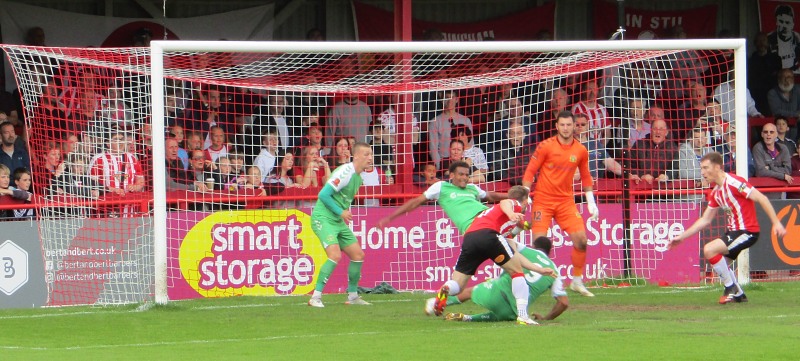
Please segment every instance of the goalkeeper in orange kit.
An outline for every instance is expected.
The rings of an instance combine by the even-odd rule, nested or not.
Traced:
[[[558,134],[539,143],[528,165],[523,178],[522,185],[530,189],[537,174],[536,185],[534,192],[532,211],[532,230],[534,239],[546,235],[553,219],[568,233],[573,243],[571,258],[572,264],[572,281],[570,289],[590,298],[594,296],[583,284],[582,276],[586,261],[587,238],[583,219],[575,204],[573,189],[573,178],[577,168],[580,172],[581,183],[585,193],[592,220],[598,220],[599,212],[592,191],[592,180],[588,164],[588,151],[580,142],[573,138],[575,123],[574,115],[568,111],[562,111],[557,115],[556,126]]]

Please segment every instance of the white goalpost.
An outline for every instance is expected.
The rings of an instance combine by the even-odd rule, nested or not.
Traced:
[[[369,142],[375,153],[375,168],[361,175],[365,183],[354,205],[352,227],[367,256],[361,286],[374,287],[384,283],[401,290],[434,290],[450,273],[460,246],[460,235],[436,204],[428,204],[383,230],[375,228],[376,221],[438,179],[447,180],[446,165],[460,154],[474,166],[470,179],[487,191],[504,192],[517,181],[537,143],[553,134],[552,115],[560,109],[586,111],[590,120],[584,141],[594,144],[592,163],[602,220],[586,222],[590,245],[585,275],[590,286],[618,282],[701,283],[704,272],[700,246],[707,236],[725,232],[717,226],[680,251],[668,253],[665,248],[669,235],[688,226],[701,214],[703,188],[697,178],[683,178],[679,168],[668,162],[670,182],[629,185],[624,175],[656,162],[631,156],[635,139],[648,138],[635,124],[651,126],[650,112],[662,108],[676,151],[698,127],[708,136],[707,149],[738,154],[730,169],[747,178],[746,52],[744,39],[706,39],[702,40],[506,42],[308,42],[152,41],[150,48],[91,49],[49,48],[3,45],[21,88],[31,158],[43,159],[58,147],[69,175],[73,164],[87,163],[82,175],[97,180],[99,193],[79,193],[50,180],[48,162],[33,167],[34,183],[43,184],[40,231],[46,263],[106,261],[140,275],[135,281],[86,275],[119,273],[120,267],[51,268],[51,304],[121,303],[245,295],[310,294],[325,255],[310,227],[310,213],[328,173],[348,158],[350,141]],[[710,96],[723,82],[733,88],[733,103],[720,104],[710,99],[694,112],[690,96],[692,84],[702,84]],[[553,257],[562,276],[568,277],[570,238],[555,224],[548,234],[554,242]],[[115,250],[107,258],[62,255],[77,247]],[[740,283],[750,282],[747,252],[736,260]],[[476,274],[476,282],[497,274],[489,262]],[[342,275],[335,272],[327,290],[343,290]],[[734,110],[730,119],[719,118],[718,108]],[[620,172],[603,162],[608,157],[616,160]],[[585,213],[582,195],[576,191],[579,210]]]

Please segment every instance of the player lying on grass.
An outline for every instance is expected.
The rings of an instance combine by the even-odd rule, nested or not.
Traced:
[[[723,210],[728,218],[727,230],[724,239],[716,238],[703,246],[703,253],[725,286],[724,292],[719,301],[720,305],[732,302],[747,302],[747,298],[728,265],[731,261],[735,260],[741,251],[750,247],[758,240],[760,230],[754,204],[758,203],[772,222],[772,232],[780,238],[787,233],[767,197],[742,178],[736,175],[726,173],[723,169],[723,158],[719,153],[713,152],[702,156],[700,163],[702,178],[714,186],[708,198],[708,206],[700,219],[682,233],[671,239],[668,247],[671,249],[710,224],[719,209]]]
[[[528,316],[527,311],[529,292],[523,268],[536,272],[548,277],[557,277],[554,266],[547,268],[535,263],[531,262],[526,258],[517,254],[516,243],[508,240],[500,231],[508,224],[519,224],[524,221],[524,212],[528,205],[529,199],[529,191],[521,186],[515,186],[508,190],[508,198],[476,216],[474,220],[464,235],[460,253],[450,279],[442,286],[437,294],[434,309],[435,315],[441,315],[446,305],[448,297],[459,294],[465,287],[470,277],[475,274],[478,267],[487,259],[491,260],[510,275],[511,294],[516,303],[516,319],[518,323],[531,325],[537,323]]]
[[[500,277],[486,281],[476,286],[467,288],[457,296],[448,300],[448,305],[460,304],[469,300],[487,309],[488,312],[472,315],[468,315],[461,313],[447,313],[444,319],[450,321],[481,322],[512,321],[517,318],[516,304],[512,303],[513,296],[512,291],[511,276],[504,271]],[[568,298],[560,278],[550,278],[526,269],[525,278],[529,292],[529,304],[533,303],[540,296],[549,289],[556,302],[548,314],[544,315],[533,313],[535,320],[553,320],[564,312],[568,307]],[[531,262],[546,268],[554,268],[555,264],[548,258],[553,244],[548,237],[540,237],[533,241],[534,249],[528,248],[518,242],[518,253]],[[430,298],[426,304],[426,313],[432,314],[435,298]]]

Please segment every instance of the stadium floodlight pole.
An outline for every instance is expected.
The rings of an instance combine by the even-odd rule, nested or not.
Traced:
[[[167,217],[166,190],[166,172],[164,158],[157,156],[165,154],[164,92],[163,88],[164,80],[164,72],[163,49],[157,46],[151,46],[151,55],[150,59],[151,69],[151,115],[152,143],[153,181],[154,217],[153,222],[155,293],[155,304],[164,304],[168,303],[167,286],[167,237],[166,232],[167,228],[166,221]]]

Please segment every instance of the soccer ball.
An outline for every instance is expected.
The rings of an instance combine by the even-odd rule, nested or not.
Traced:
[[[429,316],[435,316],[434,307],[436,300],[435,298],[430,298],[426,300],[424,310],[425,314]]]

